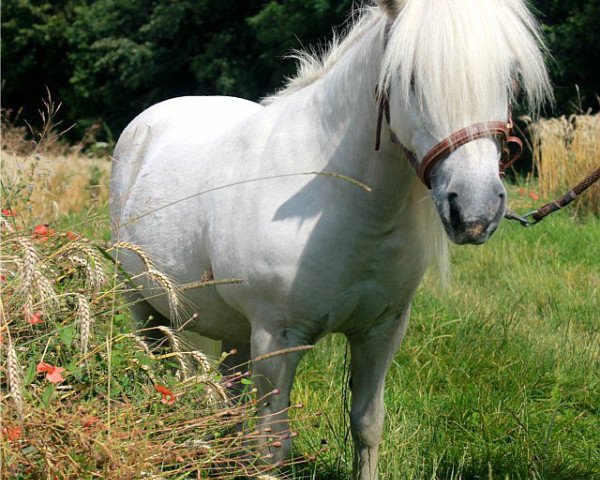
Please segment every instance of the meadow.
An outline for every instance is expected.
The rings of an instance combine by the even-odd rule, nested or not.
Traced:
[[[348,353],[343,336],[327,336],[302,360],[293,395],[293,409],[296,459],[281,471],[246,471],[232,460],[231,453],[244,451],[243,440],[257,434],[250,427],[240,435],[231,430],[236,421],[253,417],[257,400],[246,395],[238,410],[222,406],[218,397],[231,381],[213,370],[215,362],[193,353],[172,330],[169,348],[151,352],[133,329],[119,292],[130,287],[111,278],[114,267],[103,253],[108,252],[107,188],[109,165],[107,158],[90,158],[69,149],[59,152],[37,150],[20,155],[3,151],[3,178],[17,178],[8,186],[3,179],[2,282],[2,437],[2,473],[8,478],[207,478],[208,472],[227,479],[243,473],[259,478],[346,479],[351,465],[352,447],[346,413],[349,404]],[[381,479],[600,479],[600,326],[600,219],[592,213],[577,209],[559,212],[530,229],[505,221],[491,240],[483,246],[452,247],[452,279],[445,290],[429,278],[418,290],[407,335],[386,381],[386,426],[380,459]],[[53,284],[47,298],[27,297],[23,267],[6,259],[36,254]],[[525,212],[554,196],[529,177],[509,186],[510,208]],[[48,380],[50,366],[64,365],[64,383]],[[93,281],[102,269],[107,280],[102,287]],[[86,310],[83,298],[88,300],[87,323],[94,323],[85,340]],[[80,263],[57,252],[74,251]],[[191,383],[181,375],[188,368],[193,372]],[[59,299],[54,306],[41,307],[54,296]],[[16,377],[22,405],[17,409]],[[243,378],[251,394],[252,379]]]

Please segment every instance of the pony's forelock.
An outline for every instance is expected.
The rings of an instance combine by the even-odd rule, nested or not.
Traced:
[[[446,134],[473,122],[492,120],[496,112],[490,110],[498,104],[497,99],[506,96],[513,101],[515,78],[519,83],[533,113],[552,95],[544,58],[545,48],[535,20],[522,0],[408,0],[401,3],[401,9],[390,27],[380,75],[380,89],[400,94],[403,99],[410,98],[411,91],[439,129]]]

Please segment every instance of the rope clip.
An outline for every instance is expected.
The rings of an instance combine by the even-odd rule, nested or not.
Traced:
[[[530,227],[535,225],[540,222],[541,219],[537,219],[532,216],[537,212],[537,210],[533,210],[522,215],[520,215],[508,209],[505,213],[504,218],[508,220],[515,220],[519,222],[523,227]]]

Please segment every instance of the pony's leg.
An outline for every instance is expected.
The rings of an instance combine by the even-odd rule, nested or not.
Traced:
[[[291,449],[291,442],[288,415],[288,408],[290,404],[290,395],[297,366],[302,356],[301,352],[293,352],[285,353],[261,360],[257,357],[304,344],[302,340],[297,338],[284,328],[265,329],[257,328],[252,331],[251,346],[253,363],[252,368],[258,399],[275,390],[275,393],[268,396],[259,408],[257,426],[261,433],[260,443],[266,446],[260,453],[269,455],[269,461],[278,462],[288,457]],[[281,442],[281,446],[274,447],[269,445],[268,437]]]
[[[363,335],[349,337],[351,349],[351,388],[352,392],[351,419],[351,426],[355,449],[353,468],[353,480],[377,480],[377,471],[378,451],[382,436],[384,416],[384,404],[383,399],[385,376],[405,333],[410,312],[410,306],[398,317],[392,318]]]

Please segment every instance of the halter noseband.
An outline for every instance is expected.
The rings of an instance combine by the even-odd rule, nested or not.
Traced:
[[[457,131],[441,141],[431,148],[419,162],[414,154],[403,145],[391,128],[390,124],[389,93],[376,91],[376,97],[379,101],[378,116],[377,121],[375,151],[379,150],[381,142],[381,131],[384,116],[390,130],[390,141],[398,146],[412,165],[421,181],[431,190],[430,172],[436,163],[446,158],[454,151],[469,142],[483,138],[496,138],[500,143],[502,151],[499,167],[501,175],[520,158],[523,150],[522,141],[517,137],[512,135],[513,128],[512,111],[509,105],[508,114],[508,122],[494,121],[473,124]],[[386,48],[392,23],[388,22],[384,30],[384,49]]]

